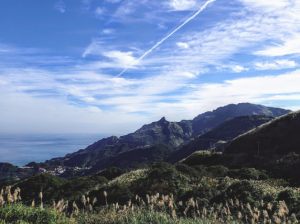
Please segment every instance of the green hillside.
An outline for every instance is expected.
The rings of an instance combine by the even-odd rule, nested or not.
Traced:
[[[240,135],[248,131],[274,119],[274,118],[269,116],[263,115],[248,115],[244,116],[240,116],[228,119],[224,122],[206,133],[195,138],[191,140],[187,143],[181,147],[168,158],[166,160],[167,162],[174,163],[187,157],[193,153],[193,152],[212,149],[211,148],[213,144],[216,148],[215,151],[223,151],[228,144],[229,144],[231,140]]]
[[[300,153],[300,133],[299,129],[300,125],[300,111],[287,114],[265,124],[242,135],[233,140],[223,153],[226,154],[237,154],[241,153],[252,154],[258,154],[258,149],[260,155],[271,155],[275,154],[284,155],[293,152]]]

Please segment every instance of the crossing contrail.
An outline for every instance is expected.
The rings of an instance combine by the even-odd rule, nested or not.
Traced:
[[[172,32],[160,41],[154,46],[149,50],[146,52],[139,58],[133,62],[130,66],[125,68],[120,74],[115,77],[116,78],[120,76],[130,68],[141,60],[150,53],[157,47],[172,35],[186,24],[191,20],[194,18],[207,7],[207,5],[217,0],[208,0],[197,12],[190,17],[178,27]]]

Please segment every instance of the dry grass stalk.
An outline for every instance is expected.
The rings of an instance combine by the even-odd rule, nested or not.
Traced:
[[[97,198],[95,196],[92,203],[93,207],[94,205],[97,201]]]
[[[84,205],[85,207],[86,205],[86,200],[85,195],[82,195],[81,200],[81,201]]]
[[[168,207],[172,210],[173,210],[173,201],[171,200],[170,199]]]
[[[271,213],[272,211],[272,207],[273,207],[270,202],[269,204],[268,202],[267,208]]]
[[[108,206],[107,199],[107,192],[105,190],[103,193],[105,197],[106,202],[106,206]]]
[[[174,220],[176,217],[176,211],[174,210],[172,210],[172,216]]]
[[[0,207],[4,207],[3,206],[5,203],[4,199],[1,193],[0,195]]]
[[[242,219],[242,214],[239,210],[237,215],[238,219]]]

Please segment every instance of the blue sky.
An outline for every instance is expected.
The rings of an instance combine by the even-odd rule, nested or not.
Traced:
[[[133,131],[142,125],[159,119],[164,115],[170,122],[193,118],[199,114],[232,103],[247,102],[296,110],[300,109],[300,2],[296,0],[275,0],[269,1],[255,0],[209,1],[195,0],[31,0],[0,0],[0,133],[108,133],[125,134]]]

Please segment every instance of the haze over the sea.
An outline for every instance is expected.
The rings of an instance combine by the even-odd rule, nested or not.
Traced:
[[[23,166],[33,161],[38,162],[43,162],[52,158],[65,156],[67,153],[71,153],[85,148],[89,145],[102,138],[106,136],[103,135],[91,134],[5,134],[0,136],[0,162],[8,162],[14,165]]]

